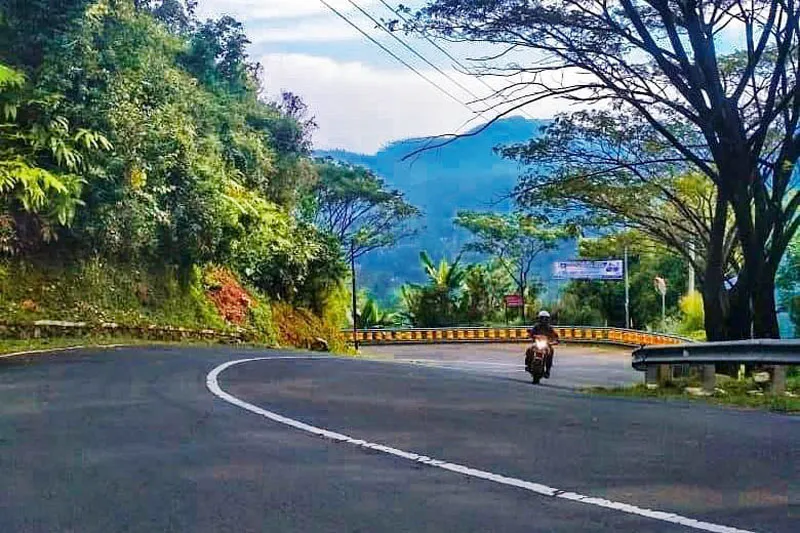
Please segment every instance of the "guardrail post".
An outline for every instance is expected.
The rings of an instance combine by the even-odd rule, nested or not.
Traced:
[[[671,376],[671,369],[670,365],[662,364],[652,364],[647,366],[646,371],[645,382],[648,387],[655,388],[665,385],[669,380]]]
[[[771,379],[769,386],[769,392],[773,394],[784,394],[786,390],[786,367],[775,365],[770,368]]]
[[[653,388],[658,387],[658,365],[647,365],[645,372],[645,383],[648,388]]]
[[[714,393],[716,388],[716,366],[713,364],[705,364],[700,366],[700,370],[702,381],[702,387],[705,392]]]

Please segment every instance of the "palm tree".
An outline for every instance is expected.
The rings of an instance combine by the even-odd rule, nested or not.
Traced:
[[[426,251],[420,252],[420,260],[430,282],[435,288],[449,292],[458,290],[462,288],[466,274],[466,270],[460,266],[461,254],[450,264],[445,257],[436,266]]]
[[[463,289],[466,273],[465,269],[460,266],[460,256],[451,263],[444,259],[437,265],[433,262],[427,252],[423,251],[420,255],[422,266],[428,278],[429,283],[425,285],[411,284],[406,285],[401,288],[401,296],[405,309],[401,315],[415,326],[422,327],[428,327],[454,325],[458,319],[457,292]]]
[[[368,298],[357,318],[357,325],[359,329],[366,329],[378,327],[385,327],[394,325],[396,317],[393,313],[381,309],[376,301],[372,298]]]

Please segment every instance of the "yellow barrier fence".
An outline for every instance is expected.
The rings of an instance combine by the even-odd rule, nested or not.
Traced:
[[[397,344],[481,343],[514,342],[527,342],[530,338],[526,327],[453,327],[448,328],[373,329],[356,331],[355,337],[362,345]],[[611,344],[624,346],[667,345],[683,344],[691,341],[677,336],[617,328],[579,327],[574,326],[554,326],[562,342],[573,343]],[[352,343],[355,334],[351,330],[344,332]]]

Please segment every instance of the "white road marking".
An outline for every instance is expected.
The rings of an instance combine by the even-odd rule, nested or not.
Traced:
[[[334,441],[345,443],[437,468],[464,475],[526,490],[540,495],[582,503],[683,526],[698,530],[716,533],[754,533],[750,531],[697,520],[672,513],[643,508],[636,506],[561,490],[545,485],[489,472],[416,454],[387,446],[358,439],[339,433],[304,423],[246,402],[224,391],[220,386],[218,380],[220,373],[233,366],[250,362],[277,360],[301,360],[314,359],[347,360],[323,356],[283,356],[251,358],[228,362],[214,368],[207,376],[207,388],[215,395],[229,403],[258,415],[293,428]]]
[[[511,363],[494,362],[486,361],[457,361],[447,360],[425,359],[396,359],[396,361],[415,364],[441,366],[462,366],[467,367],[471,366],[484,367],[499,367],[524,368],[524,361],[515,364]]]

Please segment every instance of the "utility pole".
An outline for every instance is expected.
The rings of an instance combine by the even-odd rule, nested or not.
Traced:
[[[625,327],[629,329],[631,328],[630,315],[630,307],[629,284],[628,261],[628,253],[627,234],[626,238],[624,250],[624,268],[625,290]]]
[[[661,277],[654,277],[654,285],[658,293],[660,293],[662,301],[662,328],[664,328],[666,323],[665,303],[665,299],[667,291],[667,283],[665,279]]]
[[[355,248],[354,241],[351,239],[350,254],[352,286],[352,307],[353,329],[353,337],[354,345],[356,352],[359,348],[359,345],[357,335],[358,331],[357,322],[357,300],[356,289],[357,285],[356,281],[355,258]]]

